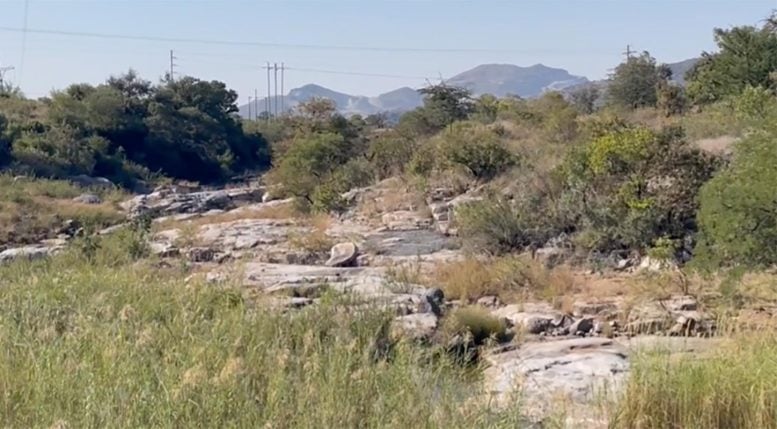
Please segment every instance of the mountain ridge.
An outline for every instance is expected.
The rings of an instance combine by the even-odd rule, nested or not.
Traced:
[[[445,84],[467,88],[476,96],[490,94],[500,97],[515,95],[525,98],[536,97],[547,91],[559,91],[567,93],[589,85],[606,86],[606,80],[591,81],[587,77],[574,75],[562,68],[551,67],[540,63],[525,67],[502,63],[491,63],[476,66],[445,80]],[[310,83],[289,91],[283,99],[286,110],[294,109],[298,105],[315,97],[332,99],[339,113],[346,115],[359,114],[363,116],[380,113],[400,114],[423,105],[423,98],[417,90],[409,87],[403,87],[375,96],[352,95],[330,89],[314,83]],[[673,73],[673,80],[679,84],[684,86],[684,73],[694,65],[698,58],[690,59],[668,64]],[[266,97],[255,102],[259,109],[260,115],[265,112]],[[240,116],[248,118],[248,103],[239,107]]]

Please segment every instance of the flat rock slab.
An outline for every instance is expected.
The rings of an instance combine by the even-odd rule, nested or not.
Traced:
[[[637,354],[650,352],[665,353],[671,358],[686,356],[700,356],[718,347],[723,340],[719,339],[654,336],[639,336],[641,337],[611,339],[596,337],[530,342],[513,346],[505,351],[486,354],[484,359],[490,365],[485,371],[484,388],[496,405],[505,404],[509,401],[524,400],[529,414],[538,417],[546,416],[558,409],[558,400],[564,398],[566,405],[580,406],[584,409],[601,397],[613,398],[617,396],[626,383],[632,360]]]
[[[531,402],[538,400],[538,404],[551,403],[551,398],[556,398],[562,395],[576,402],[592,401],[600,390],[606,388],[617,388],[623,381],[629,366],[627,348],[613,340],[605,338],[576,338],[554,341],[526,343],[514,350],[487,356],[486,359],[490,366],[485,372],[487,391],[496,397],[497,401],[510,400],[511,393],[520,391],[523,398]]]

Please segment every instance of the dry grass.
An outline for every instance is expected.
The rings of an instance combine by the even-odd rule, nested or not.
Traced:
[[[12,177],[0,174],[0,243],[17,244],[30,243],[55,236],[58,230],[66,220],[74,220],[81,225],[96,229],[120,222],[124,217],[115,204],[125,196],[119,191],[100,191],[99,195],[104,203],[91,205],[74,202],[73,198],[86,191],[68,182],[38,179],[29,179],[14,182]]]
[[[668,353],[659,351],[647,353],[633,358],[632,370],[623,396],[614,409],[610,427],[643,429],[660,428],[777,428],[777,361],[773,358],[777,352],[777,340],[772,332],[738,335],[731,343],[721,344],[702,359],[697,356],[675,359]]]
[[[335,243],[333,239],[326,233],[333,221],[332,218],[324,214],[318,214],[308,218],[304,221],[311,226],[311,230],[301,233],[290,233],[287,238],[290,246],[295,249],[315,253],[323,253],[328,252]]]
[[[560,268],[550,270],[526,256],[508,256],[497,258],[470,258],[440,265],[432,274],[428,282],[441,288],[448,297],[472,302],[483,296],[498,296],[502,302],[518,302],[533,298],[550,299],[571,294],[576,290],[575,280],[568,270]]]
[[[218,214],[199,216],[192,218],[182,220],[168,219],[154,224],[155,230],[160,231],[170,229],[181,228],[182,225],[188,224],[196,226],[231,222],[240,220],[263,219],[298,219],[301,215],[295,208],[293,203],[288,202],[278,204],[274,204],[253,208],[249,207],[241,208]]]
[[[391,178],[383,181],[367,192],[358,203],[358,210],[359,214],[369,219],[374,219],[385,213],[396,211],[415,211],[426,207],[425,200],[423,194],[416,189],[409,183],[401,178]]]

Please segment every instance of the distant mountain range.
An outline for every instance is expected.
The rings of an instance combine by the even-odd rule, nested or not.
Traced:
[[[490,94],[500,97],[515,95],[526,98],[536,97],[547,91],[559,91],[566,92],[589,85],[604,86],[604,81],[590,81],[585,77],[573,75],[566,70],[538,64],[528,67],[523,67],[507,64],[484,64],[445,80],[446,84],[467,88],[475,95]],[[373,97],[345,94],[314,84],[309,84],[290,91],[284,98],[284,105],[287,110],[293,109],[299,104],[315,97],[332,99],[336,105],[339,112],[345,115],[359,114],[364,116],[377,113],[400,114],[423,105],[422,96],[415,89],[404,87]],[[669,65],[673,72],[673,80],[684,85],[684,74],[699,59],[691,59]],[[240,106],[240,115],[248,118],[249,110],[248,104]],[[264,113],[266,100],[262,98],[254,106],[258,105],[260,114]]]

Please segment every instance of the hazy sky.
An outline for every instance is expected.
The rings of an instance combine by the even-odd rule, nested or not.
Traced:
[[[620,61],[627,44],[638,50],[649,50],[659,61],[672,62],[696,56],[703,50],[713,50],[712,28],[746,24],[755,25],[777,7],[777,0],[548,0],[524,1],[392,0],[247,1],[225,0],[77,0],[0,0],[0,64],[17,67],[6,76],[35,98],[74,82],[96,83],[131,68],[152,81],[161,77],[169,67],[169,50],[174,48],[179,72],[203,78],[222,80],[239,92],[243,103],[255,88],[265,93],[266,75],[259,67],[267,61],[283,63],[296,70],[286,71],[286,89],[312,82],[350,94],[373,95],[403,86],[423,86],[425,78],[448,77],[482,63],[510,63],[525,66],[541,63],[595,79],[601,78]],[[151,41],[80,37],[34,33],[38,30],[236,42],[241,44],[209,44],[178,41]],[[327,73],[312,70],[389,75],[393,76],[367,76]],[[27,4],[27,34],[14,30],[23,28]],[[329,46],[349,49],[323,49]]]

